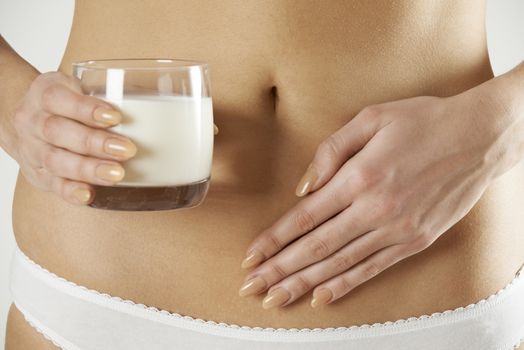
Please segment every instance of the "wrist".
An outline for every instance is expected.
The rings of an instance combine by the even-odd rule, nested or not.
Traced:
[[[489,144],[484,155],[485,164],[491,179],[496,178],[513,167],[520,161],[524,159],[524,61],[510,71],[494,78],[468,91],[474,97],[472,101],[472,125],[482,129],[482,135]]]
[[[0,148],[4,150],[10,157],[16,161],[18,161],[18,140],[17,135],[13,132],[14,128],[12,118],[10,118],[4,123],[8,123],[9,125],[4,124],[3,127],[0,127]]]
[[[14,117],[17,106],[19,106],[31,83],[39,74],[39,71],[18,55],[0,35],[0,81],[2,81],[2,88],[0,88],[0,147],[17,162],[18,158],[18,136],[14,124]]]
[[[493,84],[493,89],[497,92],[493,93],[496,98],[500,99],[500,103],[504,105],[505,110],[518,114],[522,118],[524,118],[522,114],[524,110],[524,60],[521,63],[509,71],[492,79],[490,82]],[[509,116],[513,118],[517,116]]]

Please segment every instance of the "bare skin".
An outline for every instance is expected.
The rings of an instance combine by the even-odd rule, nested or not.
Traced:
[[[72,61],[96,58],[125,57],[169,57],[190,58],[209,61],[216,123],[220,131],[215,140],[211,187],[204,204],[190,210],[149,213],[132,213],[97,210],[69,203],[52,192],[40,191],[23,176],[18,177],[13,210],[13,225],[18,246],[32,259],[62,277],[97,290],[178,313],[222,322],[265,327],[332,327],[394,320],[463,306],[492,294],[510,281],[524,260],[524,219],[519,208],[524,207],[524,172],[517,165],[494,180],[466,216],[424,250],[403,260],[324,308],[311,309],[309,293],[284,308],[262,309],[263,294],[247,298],[238,297],[238,289],[247,274],[239,267],[248,246],[261,232],[302,199],[295,196],[295,187],[321,142],[369,105],[421,95],[452,96],[493,78],[485,46],[483,2],[377,2],[341,2],[324,7],[315,2],[223,2],[219,5],[167,1],[151,3],[77,1],[71,36],[59,70],[70,75]],[[7,349],[24,349],[24,341],[35,341],[31,348],[55,348],[25,323],[14,308],[8,322]],[[16,88],[2,99],[9,102],[0,115],[12,115],[37,73],[12,55],[9,65],[21,72]],[[2,138],[4,149],[16,144],[15,136]],[[210,298],[221,302],[207,304]]]

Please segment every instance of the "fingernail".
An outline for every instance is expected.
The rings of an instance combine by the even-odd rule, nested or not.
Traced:
[[[136,154],[137,150],[136,146],[132,143],[128,141],[124,141],[119,139],[113,138],[108,138],[104,144],[104,151],[109,154],[113,155],[127,158],[132,157]]]
[[[250,281],[245,282],[239,290],[239,295],[243,297],[248,295],[255,294],[265,289],[267,285],[265,281],[260,277],[258,276],[254,278],[249,280]]]
[[[217,126],[214,124],[214,133],[215,135],[218,134],[219,130]]]
[[[318,177],[315,168],[310,164],[307,169],[307,170],[303,176],[300,180],[296,188],[295,193],[296,195],[300,197],[308,193],[313,184],[316,180]]]
[[[103,107],[99,107],[94,110],[93,117],[93,119],[107,125],[112,125],[117,124],[121,122],[122,117],[119,111],[114,110]]]
[[[264,257],[262,253],[255,249],[253,249],[242,262],[241,264],[241,268],[249,268],[258,264],[264,260]]]
[[[101,179],[104,180],[115,182],[116,181],[120,181],[124,176],[125,171],[124,171],[123,167],[106,164],[102,164],[98,165],[95,171],[96,176]]]
[[[83,203],[87,203],[91,197],[91,193],[89,190],[81,188],[78,188],[73,191],[73,194],[77,199],[78,200]]]
[[[291,296],[289,292],[283,288],[279,287],[274,290],[264,298],[262,305],[264,309],[268,309],[270,308],[279,306],[283,304],[288,301]]]
[[[323,288],[318,291],[314,291],[313,294],[313,298],[311,301],[311,307],[315,308],[316,307],[320,305],[327,304],[329,300],[331,300],[333,296],[332,292],[329,289]]]

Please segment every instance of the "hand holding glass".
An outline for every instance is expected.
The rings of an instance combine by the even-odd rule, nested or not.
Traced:
[[[200,204],[207,194],[211,173],[214,134],[213,113],[207,64],[199,62],[169,59],[127,59],[123,60],[96,60],[73,63],[73,73],[81,82],[83,92],[109,102],[122,113],[122,122],[108,129],[129,138],[137,147],[137,152],[134,157],[122,163],[125,170],[124,178],[113,186],[94,186],[96,192],[95,197],[90,206],[96,208],[122,210],[163,210],[195,207]]]

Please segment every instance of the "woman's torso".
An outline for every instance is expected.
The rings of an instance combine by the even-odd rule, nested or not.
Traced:
[[[209,62],[215,121],[221,131],[215,138],[211,184],[206,200],[199,206],[188,210],[157,212],[116,212],[69,205],[53,194],[37,191],[20,176],[16,187],[13,216],[16,239],[22,250],[38,263],[66,279],[112,295],[186,315],[222,322],[265,327],[332,327],[391,320],[458,307],[483,298],[508,283],[524,260],[524,219],[517,210],[524,205],[524,172],[517,166],[493,183],[470,213],[428,249],[401,262],[327,307],[312,310],[309,304],[311,293],[283,309],[263,310],[260,304],[264,295],[242,298],[237,294],[246,272],[239,268],[249,242],[299,200],[293,190],[321,141],[346,123],[365,105],[419,95],[452,96],[492,77],[485,41],[483,1],[272,1],[77,1],[72,32],[59,70],[70,74],[72,61],[100,58],[151,57],[190,58]]]

